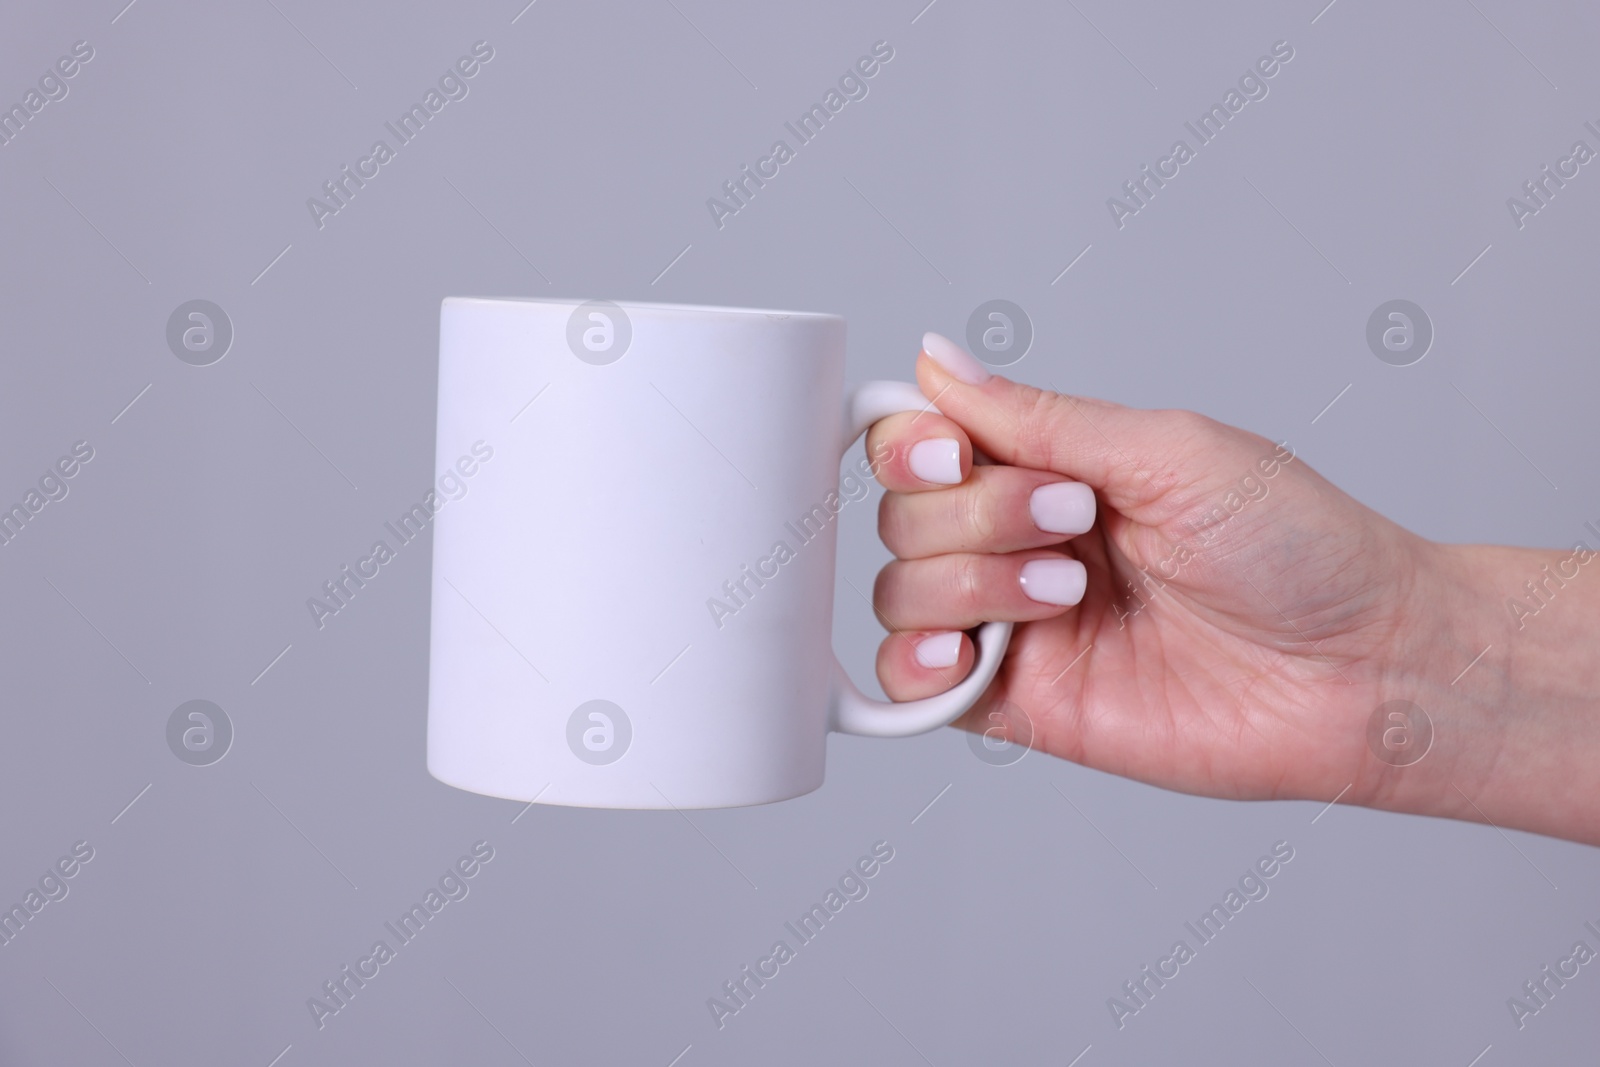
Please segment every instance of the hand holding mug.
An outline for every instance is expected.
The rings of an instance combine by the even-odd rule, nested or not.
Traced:
[[[1018,623],[996,682],[957,725],[1005,736],[1064,759],[1184,792],[1240,799],[1303,798],[1486,821],[1600,843],[1600,662],[1583,654],[1600,611],[1600,583],[1575,577],[1595,552],[1580,545],[1571,552],[1435,544],[1407,531],[1343,493],[1312,470],[1293,448],[1184,410],[1150,411],[1032,388],[993,374],[957,344],[929,333],[917,362],[918,383],[942,415],[893,416],[873,427],[868,448],[898,457],[882,470],[881,536],[897,557],[878,576],[875,604],[892,628],[878,655],[878,678],[893,699],[925,697],[962,678],[974,654],[962,630],[981,618]],[[1504,605],[1529,577],[1544,584],[1536,626]],[[995,463],[972,466],[975,448]]]

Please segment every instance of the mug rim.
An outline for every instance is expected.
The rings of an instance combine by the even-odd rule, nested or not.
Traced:
[[[541,304],[565,307],[575,307],[600,299],[628,311],[677,313],[705,317],[744,317],[756,315],[772,317],[845,321],[844,316],[833,313],[710,305],[701,305],[622,300],[611,300],[604,298],[564,298],[508,296],[446,296],[440,305],[471,302],[497,304]]]

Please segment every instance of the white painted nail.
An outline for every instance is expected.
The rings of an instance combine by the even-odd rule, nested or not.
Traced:
[[[931,669],[943,669],[955,666],[959,658],[961,646],[961,631],[953,631],[930,635],[917,642],[915,646],[915,658],[921,666]]]
[[[909,466],[913,474],[924,481],[946,485],[954,485],[962,480],[960,457],[960,445],[957,440],[948,438],[936,438],[919,441],[909,451]]]
[[[1059,606],[1070,606],[1078,604],[1085,593],[1087,578],[1086,569],[1080,561],[1067,559],[1041,559],[1025,563],[1021,569],[1020,580],[1024,594],[1034,601]]]
[[[1086,484],[1074,482],[1059,482],[1039,486],[1030,495],[1030,513],[1035,524],[1041,531],[1065,535],[1083,534],[1092,527],[1096,513],[1096,501],[1092,488]]]
[[[954,341],[936,333],[929,332],[924,335],[922,342],[922,351],[954,377],[967,384],[980,385],[989,380],[991,374],[979,361]]]

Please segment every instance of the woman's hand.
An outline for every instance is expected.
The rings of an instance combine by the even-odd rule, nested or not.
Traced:
[[[1502,710],[1513,695],[1507,663],[1472,660],[1507,629],[1503,597],[1481,591],[1488,550],[1451,549],[1419,538],[1355,501],[1312,471],[1287,442],[1278,443],[1186,411],[1146,411],[1038,390],[993,375],[954,342],[929,333],[916,369],[921,387],[942,413],[894,416],[872,428],[871,455],[886,454],[879,532],[896,557],[878,576],[874,603],[891,632],[878,653],[878,676],[888,696],[901,701],[944,691],[967,675],[975,654],[965,630],[992,618],[1019,623],[997,680],[959,726],[993,732],[1065,759],[1173,789],[1229,798],[1308,798],[1488,820],[1572,836],[1600,839],[1600,793],[1590,792],[1586,814],[1553,814],[1526,773],[1549,756],[1550,730],[1508,726]],[[1424,709],[1434,737],[1420,762],[1413,762],[1425,725],[1413,714],[1391,718],[1400,699]],[[1581,721],[1592,789],[1597,776],[1596,716]],[[1450,681],[1471,664],[1472,685]],[[1526,553],[1534,574],[1548,554]],[[994,463],[973,465],[974,446]]]

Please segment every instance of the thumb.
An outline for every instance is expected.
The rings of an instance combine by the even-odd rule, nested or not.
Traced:
[[[925,334],[916,372],[921,389],[942,413],[963,427],[976,446],[998,463],[1061,474],[1093,486],[1115,508],[1128,513],[1188,484],[1183,470],[1187,456],[1216,457],[1220,425],[1192,412],[1139,410],[1114,403],[1039,389],[996,375],[953,340],[932,332]]]

